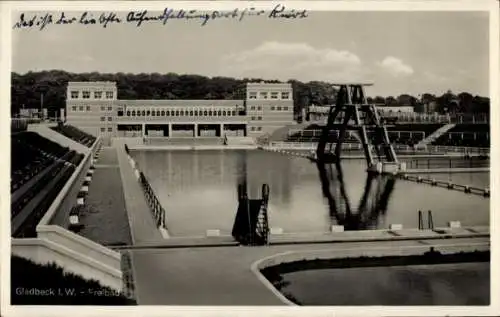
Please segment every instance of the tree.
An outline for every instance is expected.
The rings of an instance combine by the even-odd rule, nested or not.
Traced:
[[[385,105],[391,107],[398,106],[398,103],[396,99],[392,96],[389,96],[385,98]]]
[[[467,113],[469,113],[473,111],[473,98],[472,94],[465,92],[461,92],[463,93],[458,94],[459,103],[460,107],[460,112]]]

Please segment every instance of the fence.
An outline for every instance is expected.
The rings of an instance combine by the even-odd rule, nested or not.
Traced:
[[[476,114],[466,114],[462,113],[456,114],[443,114],[445,115],[434,113],[431,114],[427,113],[418,113],[410,112],[411,113],[400,112],[386,113],[381,116],[385,118],[396,118],[398,123],[444,123],[442,124],[454,123],[458,124],[465,123],[481,123],[486,124],[490,122],[489,114],[484,113]],[[329,111],[329,107],[309,107],[310,117],[310,121],[326,122]],[[340,123],[344,119],[340,115],[335,122]]]
[[[322,135],[323,131],[319,129],[306,130],[298,129],[291,129],[287,132],[289,137],[293,136],[302,137],[318,137],[318,138]],[[407,136],[411,138],[415,137],[419,137],[420,139],[424,139],[426,135],[424,131],[388,131],[389,136],[401,138],[399,137],[403,136]],[[349,131],[345,131],[345,135],[350,138],[357,138],[357,132],[348,130]],[[335,130],[329,131],[329,135],[339,137],[341,131]]]
[[[405,159],[407,169],[447,169],[470,168],[485,168],[490,167],[490,161],[481,158],[477,158],[471,157],[467,159],[453,159],[444,157],[446,158],[418,159],[412,160]]]
[[[167,229],[167,225],[166,214],[165,209],[161,205],[154,192],[147,179],[141,171],[139,171],[139,181],[143,190],[145,195],[146,201],[151,211],[156,222],[158,228],[162,228]],[[129,148],[125,143],[124,148],[126,153],[129,154]]]
[[[146,201],[156,221],[156,223],[159,228],[163,228],[167,229],[166,220],[166,214],[164,209],[161,205],[156,196],[154,192],[146,178],[142,172],[140,172],[140,182],[145,194]]]
[[[449,181],[443,181],[437,180],[430,178],[423,178],[419,176],[408,175],[406,174],[401,174],[399,177],[402,179],[412,181],[419,183],[429,184],[429,185],[437,187],[446,188],[450,190],[456,190],[461,191],[468,194],[473,194],[480,195],[486,198],[490,197],[490,188],[481,188],[465,185],[456,184]]]
[[[414,147],[407,145],[392,145],[395,151],[405,154],[458,154],[470,155],[472,154],[489,156],[490,148],[468,147],[444,146],[429,145],[418,147]],[[269,143],[269,148],[277,149],[298,150],[305,150],[316,151],[318,143],[314,142],[290,142],[274,141]],[[363,150],[362,144],[358,143],[342,143],[342,150]]]

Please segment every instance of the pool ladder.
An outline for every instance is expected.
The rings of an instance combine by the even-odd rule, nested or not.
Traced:
[[[427,220],[427,228],[424,227],[424,220],[423,213],[420,209],[418,212],[418,214],[419,230],[423,230],[427,229],[432,230],[434,229],[434,226],[432,212],[431,210],[428,210],[427,215],[428,215]]]

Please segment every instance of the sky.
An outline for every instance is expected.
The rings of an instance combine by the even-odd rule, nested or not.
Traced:
[[[375,83],[368,91],[368,95],[396,96],[406,92],[416,96],[425,92],[440,94],[450,90],[456,93],[464,91],[485,96],[489,95],[489,24],[487,12],[350,12],[316,11],[307,13],[308,18],[292,20],[273,20],[266,17],[247,17],[240,22],[236,20],[214,20],[201,27],[198,21],[169,20],[167,24],[151,23],[137,27],[131,23],[111,24],[106,28],[96,25],[48,25],[44,30],[32,29],[14,29],[12,35],[12,70],[19,73],[56,69],[72,72],[176,73],[243,78],[247,77],[284,80],[295,79],[302,81],[320,80],[330,82],[361,81]],[[80,16],[81,12],[67,12],[68,15]],[[18,12],[13,15],[13,23],[20,17]],[[126,16],[127,12],[118,12],[119,16]],[[101,12],[92,12],[97,17]]]

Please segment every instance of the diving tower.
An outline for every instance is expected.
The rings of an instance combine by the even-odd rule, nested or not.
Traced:
[[[373,83],[338,83],[332,85],[339,87],[336,100],[336,104],[330,107],[327,123],[323,130],[318,143],[316,154],[316,161],[326,163],[335,163],[340,162],[342,145],[344,143],[347,130],[353,130],[357,132],[361,141],[367,165],[367,172],[380,174],[385,173],[395,174],[405,170],[405,164],[399,162],[393,147],[392,148],[387,131],[387,127],[381,120],[376,108],[376,104],[368,104],[365,95],[364,87],[373,85]],[[330,130],[334,130],[334,123],[337,118],[342,120],[339,131],[339,136],[337,140],[331,140]]]

